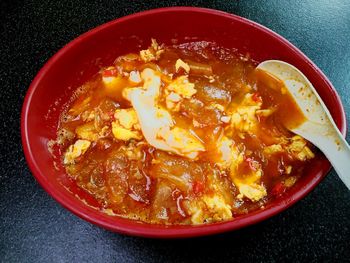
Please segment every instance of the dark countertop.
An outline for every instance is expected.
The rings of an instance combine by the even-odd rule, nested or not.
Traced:
[[[65,44],[82,33],[105,22],[132,13],[161,6],[178,5],[192,5],[214,8],[240,15],[263,24],[285,37],[298,47],[320,67],[333,83],[342,98],[349,120],[350,112],[350,0],[329,1],[323,0],[267,1],[204,1],[104,1],[54,1],[32,1],[26,0],[4,1],[0,2],[1,35],[0,40],[1,139],[0,148],[1,163],[0,170],[0,262],[181,262],[187,260],[198,262],[209,261],[224,262],[237,260],[241,262],[314,261],[350,261],[350,193],[340,181],[334,171],[308,196],[288,210],[259,224],[235,232],[209,237],[186,240],[155,240],[123,236],[105,230],[77,218],[58,204],[42,189],[31,175],[24,158],[20,141],[20,111],[24,96],[31,81],[44,62]]]

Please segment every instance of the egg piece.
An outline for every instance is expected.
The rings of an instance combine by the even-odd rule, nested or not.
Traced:
[[[212,222],[216,222],[230,219],[232,216],[231,205],[227,204],[222,196],[218,194],[215,194],[211,196],[205,195],[198,200],[193,201],[188,204],[187,207],[188,212],[191,216],[191,222],[196,225],[206,223]]]
[[[205,149],[201,142],[187,130],[182,130],[178,128],[174,127],[174,122],[169,112],[158,104],[158,99],[160,92],[161,80],[159,75],[153,69],[146,68],[141,72],[141,77],[144,81],[143,87],[137,88],[129,88],[124,90],[123,94],[131,103],[136,112],[141,128],[143,134],[148,143],[154,147],[162,150],[170,152],[193,159],[197,157],[198,153],[205,150]]]
[[[307,141],[303,138],[300,136],[296,135],[289,139],[287,140],[286,138],[282,139],[280,144],[273,144],[268,146],[264,148],[264,153],[266,156],[270,156],[277,153],[287,152],[296,159],[302,161],[306,161],[306,160],[314,158],[315,155],[307,145]]]
[[[231,118],[230,116],[222,116],[220,119],[220,121],[226,124],[230,122]]]
[[[141,82],[141,77],[139,71],[131,71],[129,77],[129,81],[133,83],[133,84],[137,84]]]
[[[155,39],[151,39],[151,45],[148,49],[140,51],[140,58],[145,62],[149,62],[158,60],[160,57],[160,56],[164,51],[163,47],[159,45]]]
[[[112,132],[115,138],[119,140],[128,141],[132,139],[140,140],[142,137],[136,112],[133,108],[129,108],[131,109],[118,109],[116,110],[114,115],[115,119],[116,120],[112,122]]]
[[[196,158],[198,152],[205,150],[202,143],[194,136],[192,135],[186,130],[182,128],[176,127],[171,128],[167,127],[163,127],[158,131],[157,136],[165,141],[167,145],[176,151],[186,156],[191,159]]]
[[[169,85],[165,87],[166,102],[166,106],[168,110],[174,111],[176,112],[180,110],[180,105],[183,100],[184,99],[188,99],[192,97],[197,91],[195,88],[193,83],[190,83],[187,76],[181,76],[172,81]]]
[[[172,91],[176,93],[182,97],[185,98],[189,99],[190,98],[195,94],[197,93],[197,90],[195,89],[195,85],[189,81],[187,76],[180,76],[170,83],[166,88],[167,90]]]
[[[260,200],[266,196],[267,195],[266,188],[262,185],[254,183],[252,184],[240,184],[239,187],[240,194],[250,199],[251,201],[256,202]]]
[[[117,121],[125,128],[127,129],[131,129],[132,128],[138,124],[138,121],[136,113],[134,109],[130,108],[128,109],[117,109],[115,112],[114,116]]]
[[[266,146],[263,151],[266,156],[270,156],[276,153],[280,153],[283,152],[283,147],[279,144],[271,144],[273,145]]]
[[[222,136],[222,137],[217,143],[217,153],[215,154],[216,158],[215,162],[216,160],[217,165],[223,169],[225,169],[229,167],[235,158],[237,154],[233,144],[233,141],[227,137],[226,136]]]
[[[179,111],[180,109],[180,103],[182,99],[181,96],[176,93],[172,92],[170,94],[166,96],[166,107],[171,110],[174,111]]]
[[[290,176],[292,177],[287,177],[289,178],[285,179],[284,184],[286,187],[291,187],[296,183],[297,179],[298,178],[294,176]]]
[[[230,111],[231,111],[231,115],[230,126],[235,130],[242,132],[246,132],[255,131],[253,130],[257,127],[258,121],[258,120],[256,116],[256,111],[260,109],[263,102],[259,101],[253,100],[253,94],[246,94],[243,100],[240,104],[233,107]]]
[[[260,183],[261,175],[261,171],[256,171],[258,172],[252,172],[254,173],[248,175],[244,175],[245,179],[237,178],[236,177],[233,181],[239,190],[240,194],[236,197],[242,198],[245,197],[249,199],[254,202],[258,201],[265,197],[267,193],[265,186]]]
[[[225,220],[232,218],[231,206],[225,203],[224,199],[221,196],[217,195],[212,196],[214,197],[205,196],[203,197],[203,201],[204,201],[208,209],[213,213],[213,217],[214,221],[218,221]]]
[[[91,142],[87,140],[83,140],[79,139],[74,144],[70,145],[64,155],[64,164],[72,164],[74,163],[76,158],[80,157],[82,155],[87,151],[91,144]]]
[[[286,147],[288,152],[289,152],[297,159],[301,161],[306,161],[306,160],[314,158],[315,155],[314,154],[307,145],[307,141],[300,136],[296,135],[291,138],[291,140],[290,144]]]
[[[246,197],[247,198],[254,202],[259,201],[267,195],[266,189],[261,183],[261,179],[263,172],[259,163],[253,160],[246,160],[249,161],[254,162],[254,165],[248,165],[255,169],[251,169],[250,173],[243,174],[239,174],[238,171],[239,166],[245,161],[242,154],[236,151],[230,166],[230,176],[232,181],[238,189],[240,193],[237,197],[240,198]]]
[[[112,125],[112,132],[115,138],[119,140],[128,141],[132,139],[140,140],[142,137],[138,132],[129,130],[124,128],[113,122]]]

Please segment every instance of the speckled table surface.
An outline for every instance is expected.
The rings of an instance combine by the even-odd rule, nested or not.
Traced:
[[[58,204],[42,189],[31,175],[24,158],[20,140],[20,111],[24,96],[32,79],[48,58],[65,44],[87,30],[108,21],[132,13],[161,6],[190,5],[219,9],[245,17],[263,24],[285,37],[298,47],[320,67],[333,83],[342,98],[349,120],[350,108],[350,0],[341,0],[249,1],[169,1],[88,1],[37,1],[23,0],[9,1],[1,0],[0,5],[0,18],[1,24],[0,51],[1,131],[0,141],[0,262],[176,262],[191,261],[198,262],[209,261],[218,262],[237,261],[241,262],[318,261],[331,261],[344,262],[350,260],[350,194],[333,170],[320,185],[304,199],[286,211],[261,223],[238,231],[216,236],[186,240],[154,240],[124,236],[109,232],[77,218]]]

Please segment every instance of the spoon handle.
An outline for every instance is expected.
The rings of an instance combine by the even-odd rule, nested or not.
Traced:
[[[338,136],[335,143],[334,140],[325,140],[317,146],[321,149],[326,156],[330,162],[340,178],[350,191],[350,146],[342,136]]]

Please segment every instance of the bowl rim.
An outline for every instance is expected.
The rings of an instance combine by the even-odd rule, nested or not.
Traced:
[[[135,223],[135,221],[126,219],[126,223],[121,224],[120,223],[113,224],[100,219],[97,214],[82,211],[72,201],[67,198],[58,190],[51,185],[46,183],[45,175],[35,161],[34,155],[30,146],[27,127],[27,117],[33,95],[39,83],[46,73],[69,49],[98,32],[115,24],[128,21],[139,17],[168,12],[192,12],[203,13],[222,16],[244,23],[263,31],[273,38],[277,38],[281,42],[296,53],[296,55],[309,64],[330,87],[331,94],[340,108],[340,131],[345,137],[347,128],[345,111],[339,95],[332,84],[321,70],[301,51],[283,37],[270,29],[258,23],[242,17],[222,11],[213,9],[195,7],[179,6],[153,9],[131,14],[105,23],[90,30],[74,39],[64,46],[49,59],[39,71],[31,83],[27,91],[23,104],[21,114],[21,139],[25,157],[28,165],[34,177],[50,196],[54,198],[57,202],[77,216],[99,226],[118,233],[144,237],[161,238],[182,238],[193,237],[216,234],[234,230],[254,224],[271,217],[285,210],[300,200],[313,190],[323,179],[328,173],[331,168],[329,161],[323,175],[307,183],[305,187],[300,189],[293,194],[289,202],[282,202],[277,205],[261,211],[257,213],[249,213],[247,217],[239,217],[233,220],[211,224],[195,226],[172,226],[168,227],[161,225],[156,225],[141,223]]]

